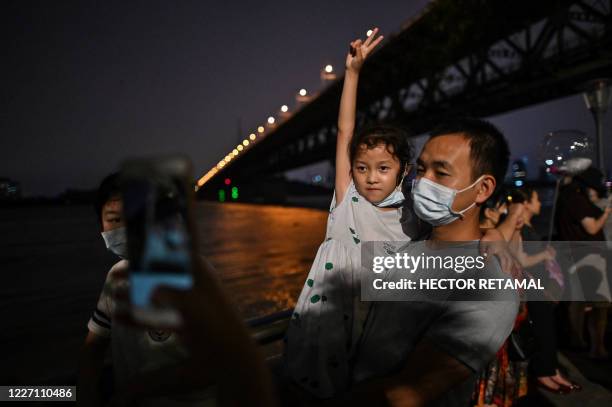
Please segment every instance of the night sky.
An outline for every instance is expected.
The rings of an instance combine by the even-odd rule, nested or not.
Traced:
[[[135,155],[168,152],[185,152],[191,156],[198,174],[204,173],[222,158],[242,139],[284,104],[293,105],[295,93],[303,86],[311,92],[320,88],[319,70],[328,63],[341,71],[348,42],[375,25],[385,34],[398,31],[401,24],[421,9],[428,1],[384,1],[384,8],[380,2],[355,0],[348,2],[311,1],[305,2],[270,1],[262,2],[149,1],[135,2],[83,1],[75,2],[2,2],[3,83],[0,129],[0,175],[21,182],[24,195],[55,195],[68,188],[92,189],[106,173],[113,171],[124,158]],[[507,134],[515,157],[527,156],[534,169],[538,142],[548,130],[575,128],[594,133],[592,119],[579,95],[492,118]],[[607,116],[607,130],[612,126],[610,110]],[[612,156],[612,145],[608,145],[608,162]]]

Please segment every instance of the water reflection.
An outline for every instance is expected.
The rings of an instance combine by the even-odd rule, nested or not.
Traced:
[[[196,214],[201,241],[201,253],[209,258],[218,271],[226,289],[235,302],[242,314],[247,318],[266,314],[294,306],[317,250],[324,237],[327,212],[319,210],[243,204],[219,204],[206,202],[197,204]]]

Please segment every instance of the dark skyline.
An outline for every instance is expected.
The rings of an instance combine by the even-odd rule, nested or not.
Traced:
[[[20,181],[25,194],[55,195],[67,188],[94,188],[103,175],[113,170],[128,156],[168,152],[185,152],[191,156],[198,176],[206,172],[232,149],[238,141],[239,120],[243,138],[283,104],[293,105],[297,89],[316,90],[320,88],[319,70],[329,62],[341,73],[348,42],[377,25],[386,36],[399,30],[401,24],[421,9],[428,1],[388,1],[383,4],[359,0],[350,2],[327,2],[319,1],[287,3],[278,1],[236,4],[228,2],[9,2],[4,4],[2,21],[6,51],[0,148],[3,153],[0,175]],[[574,127],[593,135],[592,118],[578,95],[551,103],[492,118],[507,134],[515,157],[519,158],[536,148],[535,140],[551,130]],[[612,125],[609,111],[606,124]]]

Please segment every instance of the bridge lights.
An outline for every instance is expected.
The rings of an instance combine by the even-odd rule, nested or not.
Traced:
[[[253,132],[252,134],[250,134],[249,138],[252,142],[253,141],[256,139],[256,136]]]
[[[289,111],[289,107],[286,105],[282,105],[280,109],[279,115],[280,119],[284,120],[288,118],[290,115]]]
[[[306,89],[302,88],[302,90],[301,88],[296,96],[296,98],[297,102],[301,103],[305,103],[309,101],[310,99],[310,97]]]
[[[336,75],[333,71],[333,69],[332,65],[328,64],[322,69],[321,74],[321,79],[324,83],[328,81],[332,81],[336,79]]]

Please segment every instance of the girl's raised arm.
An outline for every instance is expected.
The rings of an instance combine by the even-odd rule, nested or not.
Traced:
[[[339,111],[336,156],[335,191],[336,195],[336,203],[339,204],[343,199],[351,180],[351,165],[349,155],[349,146],[354,132],[358,81],[361,68],[366,58],[382,40],[383,36],[376,37],[378,32],[378,28],[374,28],[370,36],[363,42],[360,38],[350,43],[350,52],[347,54],[345,66],[345,75]]]

